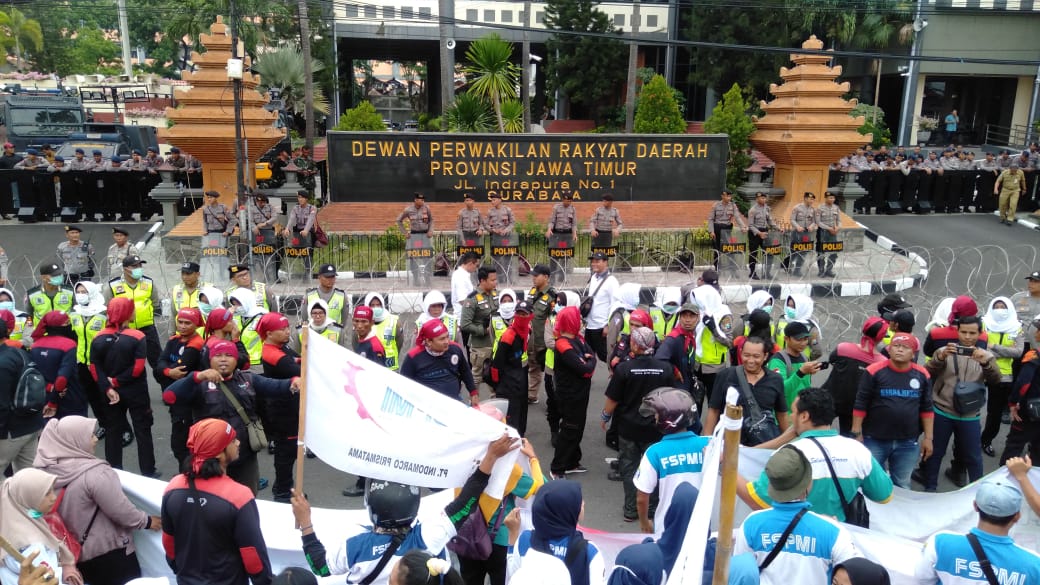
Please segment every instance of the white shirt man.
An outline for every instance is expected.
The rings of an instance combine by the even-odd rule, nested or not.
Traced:
[[[453,271],[451,281],[451,299],[453,314],[460,318],[462,311],[462,303],[475,288],[473,280],[473,275],[476,271],[480,260],[474,253],[467,253],[462,256],[459,266]]]
[[[600,361],[605,361],[607,352],[606,339],[604,331],[610,316],[610,307],[616,291],[620,286],[616,278],[610,274],[607,256],[600,251],[589,256],[592,274],[588,286],[587,294],[593,296],[594,300],[590,313],[586,316],[586,340],[596,353]]]

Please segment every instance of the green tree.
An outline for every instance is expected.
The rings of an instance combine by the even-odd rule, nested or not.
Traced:
[[[704,129],[707,133],[727,134],[729,138],[729,157],[727,161],[727,186],[733,192],[742,183],[744,171],[750,164],[751,158],[748,153],[750,146],[749,137],[756,129],[749,113],[751,106],[745,98],[739,85],[734,84],[714,107],[712,114],[705,122]]]
[[[457,96],[453,105],[445,112],[443,117],[449,131],[475,133],[491,131],[494,124],[494,115],[489,111],[487,103],[477,95],[469,93],[464,93]]]
[[[17,60],[16,63],[21,64],[23,48],[38,52],[43,49],[43,34],[40,24],[37,20],[27,17],[23,12],[12,6],[6,11],[0,11],[0,42],[8,52],[13,52]]]
[[[556,104],[558,117],[569,111],[568,118],[585,117],[600,120],[604,112],[616,101],[617,91],[626,77],[628,48],[620,39],[620,32],[612,25],[608,15],[597,9],[594,0],[548,0],[545,10],[545,27],[554,32],[547,43],[547,94],[552,95],[559,89],[564,104]],[[579,36],[567,32],[610,34],[619,38]]]
[[[502,109],[503,99],[516,97],[516,87],[520,77],[520,68],[511,59],[513,50],[512,44],[504,40],[495,32],[472,42],[466,52],[468,63],[465,68],[466,73],[473,75],[468,92],[490,100],[498,125],[499,132],[506,132]]]
[[[501,109],[505,132],[510,133],[524,133],[523,114],[523,106],[522,102],[516,99],[504,100],[501,106]]]
[[[244,45],[246,54],[255,58],[257,54],[257,47],[277,44],[277,41],[290,38],[298,39],[298,20],[291,4],[274,0],[236,0],[235,3],[238,14],[248,16],[240,19],[238,30],[239,36]],[[157,4],[165,6],[165,12],[169,15],[164,29],[166,33],[176,39],[185,39],[192,50],[201,50],[200,35],[209,33],[209,28],[215,21],[217,15],[223,15],[225,23],[229,23],[229,0],[180,0],[176,11],[170,11],[168,3],[164,5],[162,0],[151,0]],[[284,32],[276,35],[275,31],[291,30],[291,34]]]
[[[640,92],[635,114],[633,130],[637,133],[656,134],[673,134],[684,133],[687,127],[674,96],[674,92],[661,75],[655,75],[649,82],[643,86]]]
[[[334,129],[340,131],[386,131],[387,129],[381,116],[370,102],[364,101],[357,106],[346,111],[340,118],[338,123]]]
[[[286,110],[295,115],[303,114],[305,99],[304,85],[305,81],[304,61],[302,53],[294,47],[282,47],[275,50],[263,53],[253,68],[261,77],[260,91],[265,93],[272,88],[281,89],[281,97],[285,102]],[[331,110],[329,101],[320,87],[315,87],[312,103],[315,110],[327,116]],[[324,64],[312,59],[312,70],[316,73],[324,69]]]
[[[858,132],[862,135],[872,134],[872,147],[877,148],[883,145],[887,146],[892,144],[891,133],[884,120],[884,111],[879,107],[867,104],[858,104],[850,111],[849,115],[854,118],[864,116],[864,123],[858,128]]]

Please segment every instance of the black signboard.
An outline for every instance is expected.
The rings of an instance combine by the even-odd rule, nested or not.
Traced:
[[[609,191],[619,200],[643,201],[714,200],[725,186],[725,164],[728,154],[728,138],[723,135],[538,134],[534,135],[366,132],[328,132],[330,191],[333,201],[368,202],[411,202],[415,191],[425,193],[427,201],[462,202],[462,193],[470,193],[481,200],[496,192],[508,203],[557,201],[567,192],[576,200],[597,201]]]

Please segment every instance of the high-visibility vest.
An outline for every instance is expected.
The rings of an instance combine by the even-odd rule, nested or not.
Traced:
[[[82,364],[90,364],[90,351],[91,343],[97,335],[105,326],[107,319],[106,314],[97,314],[87,318],[80,314],[73,312],[69,316],[71,326],[77,337],[77,363]]]
[[[25,327],[28,320],[28,315],[24,313],[20,313],[15,316],[15,328],[9,335],[9,339],[16,341],[22,341],[24,337]]]
[[[1023,335],[1023,331],[1020,327],[1015,333],[991,333],[988,341],[994,345],[1009,346],[1014,346],[1018,337]],[[1012,366],[1015,358],[1009,357],[997,357],[996,362],[1002,376],[1008,376],[1012,375]]]
[[[213,286],[209,283],[199,283],[197,287],[192,291],[187,291],[183,284],[178,284],[173,287],[171,294],[172,307],[174,314],[184,308],[199,307],[199,294],[201,289]]]
[[[493,328],[495,338],[493,342],[491,355],[494,356],[501,338],[508,326],[504,319],[498,315],[494,315],[491,320],[491,324]],[[527,352],[525,350],[521,357],[522,360],[525,364],[527,361]]]
[[[440,320],[448,330],[449,338],[450,341],[456,341],[456,339],[458,328],[458,320],[452,315],[447,313],[443,313]],[[417,317],[415,324],[417,332],[421,328],[422,324]]]
[[[47,313],[56,310],[71,313],[75,300],[74,291],[64,287],[59,287],[53,298],[47,295],[41,286],[29,291],[28,298],[29,305],[32,307],[33,319],[33,323],[39,323]]]
[[[373,328],[377,335],[381,338],[385,353],[387,368],[393,371],[399,371],[398,352],[398,346],[396,335],[398,316],[393,314],[387,314],[385,319],[379,323],[373,323]]]
[[[132,288],[122,279],[115,279],[109,282],[113,298],[118,297],[130,299],[134,304],[134,316],[128,324],[129,329],[140,329],[154,324],[154,307],[151,299],[153,283],[150,278],[143,277],[138,282],[136,287]]]
[[[701,336],[698,342],[701,348],[701,356],[697,359],[697,363],[708,365],[719,365],[724,362],[728,354],[728,348],[723,344],[718,342],[708,327],[704,327]]]
[[[555,350],[547,348],[545,360],[545,369],[550,370],[554,368],[555,358]],[[556,319],[556,315],[551,315],[547,321],[546,326],[551,332],[554,328]]]
[[[328,308],[326,317],[334,323],[343,324],[344,311],[348,309],[349,303],[345,292],[337,289],[335,289],[327,303]],[[309,308],[313,306],[316,301],[322,300],[318,293],[318,289],[312,289],[307,292],[306,299],[305,312],[309,313]]]
[[[651,308],[650,314],[655,335],[658,340],[662,340],[678,322],[677,314],[669,315],[659,308]]]
[[[311,328],[311,334],[317,334],[339,345],[343,330],[342,328],[333,323],[329,323],[324,330],[318,332]],[[302,345],[302,330],[298,335]]]
[[[266,295],[266,285],[263,283],[254,281],[250,289],[254,292],[257,302],[257,306],[266,310],[271,311]],[[242,287],[235,286],[225,289],[225,299],[229,299],[231,292]]]
[[[241,332],[240,339],[245,347],[250,360],[250,364],[255,366],[262,364],[262,357],[263,343],[256,329],[262,315],[256,315],[246,325],[241,317],[237,316],[235,318]]]

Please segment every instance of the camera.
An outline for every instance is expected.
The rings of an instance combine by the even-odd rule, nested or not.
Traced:
[[[819,362],[819,371],[821,371],[825,370],[829,368],[831,364],[829,361]]]
[[[967,346],[962,346],[958,345],[956,348],[956,354],[959,356],[972,356],[975,350],[975,347]]]

